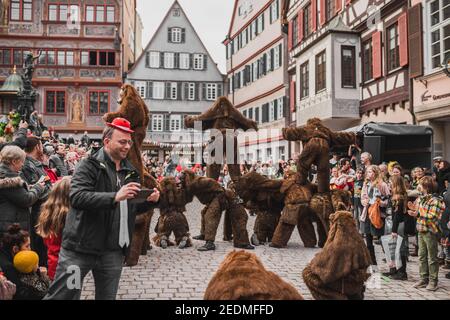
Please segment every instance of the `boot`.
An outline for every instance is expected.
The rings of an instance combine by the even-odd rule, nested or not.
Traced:
[[[384,276],[389,277],[393,275],[397,272],[397,269],[395,267],[391,267],[389,272],[385,272],[381,274]]]
[[[255,246],[259,246],[260,244],[259,240],[256,234],[253,234],[251,237],[250,242],[251,240],[251,243]]]
[[[421,280],[417,282],[412,286],[417,289],[422,288],[423,288],[427,287],[428,283],[428,280],[422,279]]]
[[[255,249],[255,247],[249,244],[242,244],[238,245],[235,245],[236,248],[245,249],[251,250]]]
[[[182,249],[186,248],[187,243],[188,239],[188,237],[187,236],[183,236],[178,246],[179,249]]]
[[[204,240],[205,238],[205,236],[201,234],[201,235],[196,236],[192,237],[194,240]]]
[[[205,251],[214,250],[216,249],[216,245],[215,247],[214,241],[206,241],[205,245],[201,247],[200,247],[196,250],[201,251]]]
[[[426,290],[431,291],[436,291],[438,288],[438,283],[439,282],[431,280],[433,281],[429,281],[429,283],[426,288]]]
[[[389,277],[392,279],[395,280],[408,280],[407,273],[402,270],[399,269],[396,273]]]

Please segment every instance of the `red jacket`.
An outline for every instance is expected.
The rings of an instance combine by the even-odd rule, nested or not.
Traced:
[[[45,244],[47,248],[48,262],[48,274],[49,278],[53,281],[55,276],[57,264],[58,264],[58,259],[62,241],[62,236],[58,236],[60,237],[55,237],[45,238],[44,240],[44,244]]]
[[[54,170],[47,167],[44,167],[44,169],[46,172],[48,176],[49,177],[52,184],[56,182],[57,182],[58,178],[58,177],[54,171]]]

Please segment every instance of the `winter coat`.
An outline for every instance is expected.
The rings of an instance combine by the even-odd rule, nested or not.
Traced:
[[[30,209],[39,199],[44,192],[44,188],[38,184],[34,185],[29,190],[27,185],[18,173],[12,171],[9,167],[4,164],[0,164],[0,234],[4,233],[11,224],[15,223],[19,223],[22,229],[29,231]]]
[[[63,232],[62,248],[82,253],[99,255],[107,251],[122,250],[119,246],[120,213],[119,204],[115,202],[116,193],[120,188],[117,182],[117,174],[124,176],[122,186],[132,182],[140,182],[140,175],[127,159],[121,161],[121,168],[117,173],[115,164],[102,147],[98,152],[83,160],[79,164],[71,182],[70,203],[71,207],[66,219],[66,223]],[[136,215],[144,213],[152,209],[156,204],[145,202],[137,205],[128,200],[128,224],[129,238],[131,243],[135,224]],[[127,254],[128,248],[122,253]]]
[[[22,285],[20,293],[15,295],[15,300],[42,300],[47,293],[50,285],[50,280],[47,275],[41,274],[39,271],[28,274],[18,273],[19,278]]]
[[[0,143],[0,151],[6,146],[8,145],[17,146],[23,149],[26,147],[27,141],[27,129],[23,128],[22,128],[18,130],[16,134],[16,137],[12,142]]]
[[[445,181],[447,181],[450,185],[450,167],[448,168],[443,170],[439,170],[437,173],[436,178],[438,185],[438,194],[440,194],[440,195],[446,190]]]
[[[56,272],[56,268],[58,263],[59,254],[61,247],[62,239],[61,235],[57,237],[52,237],[46,238],[44,239],[44,243],[47,248],[48,274],[49,278],[53,281]]]
[[[61,158],[59,155],[55,154],[56,155],[52,155],[49,160],[49,164],[50,168],[56,168],[58,177],[63,177],[68,175],[68,171],[66,166],[65,163],[64,158]]]

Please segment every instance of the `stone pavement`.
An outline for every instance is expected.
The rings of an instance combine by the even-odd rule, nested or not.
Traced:
[[[194,241],[194,246],[183,250],[171,246],[165,250],[155,246],[148,252],[147,256],[141,256],[139,264],[132,268],[124,267],[117,297],[119,299],[169,299],[178,300],[201,299],[210,280],[227,253],[234,249],[231,243],[222,241],[222,221],[218,231],[215,251],[199,252],[195,249],[203,244],[203,241]],[[305,299],[313,299],[301,276],[302,270],[320,249],[303,248],[298,232],[294,232],[287,249],[277,249],[267,246],[259,246],[254,251],[260,258],[267,269],[273,271],[296,287]],[[381,277],[379,272],[368,285],[365,296],[366,300],[392,300],[396,299],[415,300],[450,300],[450,281],[444,277],[445,270],[440,270],[439,277],[439,289],[435,292],[430,292],[424,289],[415,289],[411,286],[419,279],[418,270],[418,257],[411,257],[408,266],[408,281],[396,281]],[[192,235],[199,234],[201,204],[196,200],[187,206],[187,217]],[[84,281],[82,299],[94,299],[94,283],[90,273]],[[377,255],[381,272],[387,271],[387,266],[381,262],[382,256],[381,247],[376,245]],[[255,217],[249,217],[248,229],[251,236]],[[151,231],[152,235],[159,214],[155,213],[152,220]]]

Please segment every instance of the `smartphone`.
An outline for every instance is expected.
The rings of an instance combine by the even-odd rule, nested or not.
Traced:
[[[153,189],[147,189],[143,188],[145,189],[141,189],[135,197],[136,198],[131,199],[130,202],[136,204],[145,202],[146,200],[154,191]]]

